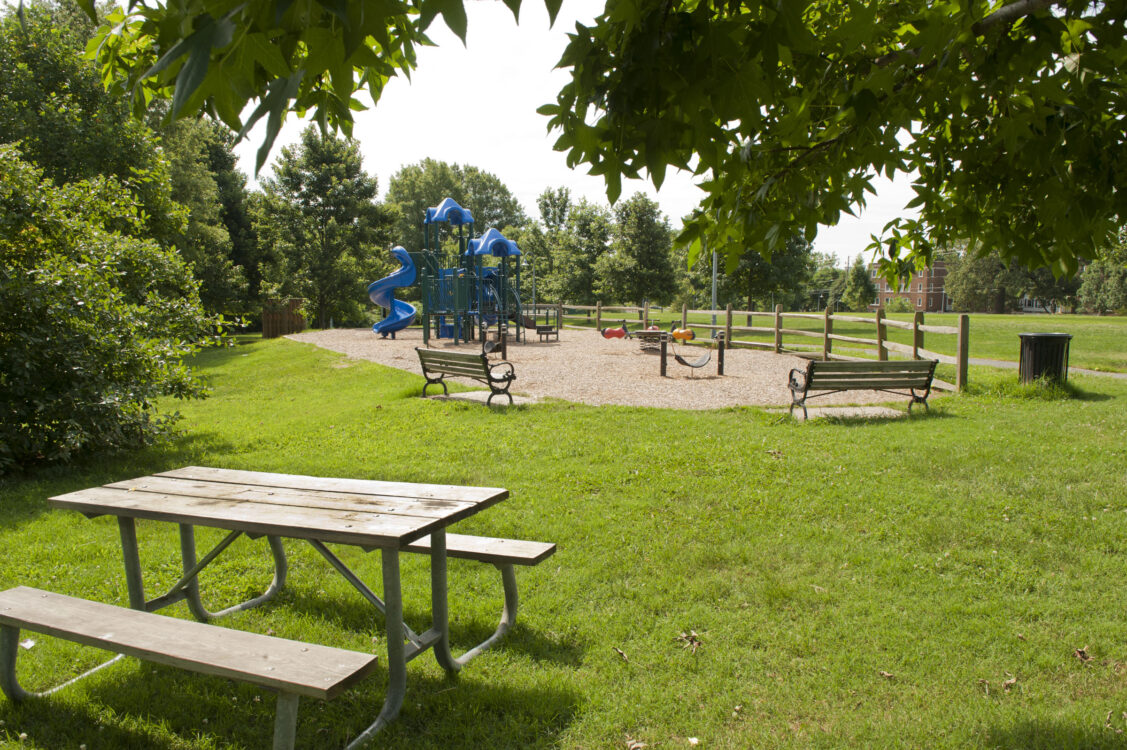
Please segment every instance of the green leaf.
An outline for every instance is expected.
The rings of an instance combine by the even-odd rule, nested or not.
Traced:
[[[556,19],[562,4],[562,0],[545,0],[545,5],[549,13],[550,25],[554,25]]]

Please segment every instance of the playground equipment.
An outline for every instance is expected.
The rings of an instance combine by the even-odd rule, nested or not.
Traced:
[[[523,327],[537,328],[534,319],[523,314],[520,292],[520,248],[496,229],[490,228],[480,237],[474,237],[474,215],[450,198],[426,210],[424,218],[424,248],[410,253],[397,246],[392,252],[402,265],[399,270],[368,287],[372,301],[392,310],[386,319],[372,327],[380,334],[393,333],[414,321],[417,312],[413,306],[390,296],[391,288],[419,283],[424,344],[429,346],[430,337],[454,339],[454,343],[480,338],[484,345],[490,326],[496,326],[499,341],[507,335],[509,322],[516,322],[515,339],[521,342]],[[453,248],[458,265],[443,268],[443,256]]]
[[[372,331],[386,338],[389,334],[394,338],[395,332],[408,326],[415,320],[417,312],[414,306],[404,301],[395,299],[393,292],[395,288],[411,286],[415,281],[418,273],[409,253],[402,246],[395,246],[391,252],[394,258],[400,262],[400,268],[383,278],[370,284],[367,291],[372,302],[389,310],[386,317],[372,326]]]
[[[600,332],[603,337],[608,339],[615,338],[625,338],[629,337],[629,330],[628,332],[624,319],[619,328],[606,328],[600,329]]]
[[[695,333],[692,329],[686,328],[676,328],[675,325],[671,328],[669,336],[674,345],[673,348],[674,360],[681,365],[690,368],[690,377],[695,370],[703,367],[711,361],[711,349],[706,349],[701,357],[691,361],[687,360],[678,353],[676,349],[676,342],[686,343],[695,339]]]

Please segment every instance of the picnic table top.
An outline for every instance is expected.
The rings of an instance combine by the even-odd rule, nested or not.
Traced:
[[[507,498],[507,489],[330,478],[189,466],[48,498],[51,506],[79,511],[88,516],[113,515],[239,530],[247,533],[311,539],[370,547],[398,548]]]

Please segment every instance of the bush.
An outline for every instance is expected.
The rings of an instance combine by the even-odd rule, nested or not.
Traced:
[[[218,334],[218,320],[203,315],[196,283],[178,255],[148,240],[125,236],[106,227],[132,229],[142,221],[131,194],[114,180],[100,178],[57,187],[9,146],[0,146],[0,352],[0,475],[35,462],[66,460],[81,452],[140,446],[165,433],[177,414],[154,415],[152,399],[166,394],[182,398],[203,396],[203,385],[182,362],[184,357]]]
[[[886,302],[884,306],[886,312],[893,313],[907,313],[915,311],[915,306],[905,297],[893,297]]]

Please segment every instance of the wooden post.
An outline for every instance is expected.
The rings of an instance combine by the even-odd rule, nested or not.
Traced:
[[[782,324],[782,305],[778,303],[775,307],[774,324],[774,349],[775,353],[781,353],[782,349]]]
[[[924,347],[924,339],[923,332],[919,330],[919,326],[924,323],[924,314],[918,311],[914,313],[913,326],[913,359],[920,359],[919,353],[919,349]]]
[[[601,300],[596,302],[596,321],[595,325],[596,329],[600,330],[602,329],[601,316]]]
[[[726,340],[722,335],[718,343],[717,375],[724,376],[724,364],[726,344]]]
[[[503,327],[498,331],[500,342],[500,351],[502,360],[507,360],[507,332]]]
[[[660,376],[665,377],[667,373],[667,356],[668,340],[666,336],[662,335],[660,338]]]
[[[557,319],[557,331],[561,331],[563,326],[563,306],[562,302],[558,302],[556,307]]]
[[[682,307],[681,318],[681,329],[687,328],[687,303],[683,303]]]
[[[827,306],[824,312],[824,328],[823,351],[823,360],[829,360],[832,349],[832,343],[830,336],[833,326],[832,319],[832,307]]]
[[[641,309],[639,314],[639,318],[642,322],[643,328],[648,328],[649,324],[648,315],[648,301],[643,299]]]
[[[956,386],[958,391],[964,391],[967,386],[967,381],[969,357],[969,315],[961,314],[958,319],[957,350],[957,363]]]
[[[732,304],[728,303],[726,307],[726,318],[724,334],[725,340],[730,341],[732,336],[733,310]]]
[[[884,323],[884,311],[883,307],[878,307],[875,314],[876,333],[878,356],[878,360],[885,361],[888,359],[887,351],[884,344],[886,337],[886,327]]]

